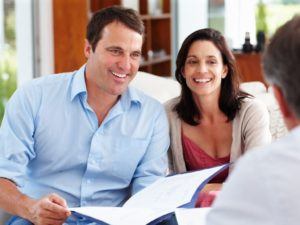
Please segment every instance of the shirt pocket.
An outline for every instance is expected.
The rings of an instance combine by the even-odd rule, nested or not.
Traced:
[[[111,175],[117,179],[126,182],[131,182],[131,181],[136,169],[143,158],[146,152],[149,141],[145,139],[141,139],[124,136],[117,136],[119,137],[111,136],[105,137],[105,142],[107,145],[104,152],[102,152],[103,162],[107,164],[107,168],[110,168]]]

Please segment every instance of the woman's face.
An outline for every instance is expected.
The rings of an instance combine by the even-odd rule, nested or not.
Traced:
[[[194,96],[216,95],[218,98],[220,94],[221,85],[221,81],[227,74],[228,69],[226,65],[223,64],[221,53],[215,45],[210,41],[204,40],[194,41],[189,50],[184,66],[183,71],[183,76],[185,77],[187,85],[192,92]]]

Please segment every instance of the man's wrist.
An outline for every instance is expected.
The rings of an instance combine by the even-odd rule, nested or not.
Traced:
[[[34,207],[33,207],[36,201],[36,200],[33,199],[23,194],[20,194],[19,198],[18,196],[18,202],[22,204],[19,204],[20,207],[17,208],[17,214],[21,217],[26,219],[30,221],[33,221],[34,213]]]

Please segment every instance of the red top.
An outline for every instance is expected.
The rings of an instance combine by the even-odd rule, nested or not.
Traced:
[[[200,148],[190,139],[182,133],[183,153],[186,165],[188,171],[198,170],[212,167],[222,165],[222,164],[229,163],[230,159],[230,155],[227,156],[222,158],[214,158],[210,156],[204,151]],[[209,183],[223,183],[226,179],[228,175],[228,169],[226,169],[211,180]]]

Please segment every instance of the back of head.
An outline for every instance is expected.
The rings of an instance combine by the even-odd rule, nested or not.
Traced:
[[[266,78],[270,83],[280,87],[283,92],[285,98],[287,102],[298,118],[300,118],[300,73],[300,14],[289,21],[279,28],[272,38],[264,54],[263,61],[263,66]]]
[[[142,20],[138,12],[132,9],[119,6],[113,6],[111,7],[105,8],[94,13],[87,27],[86,38],[92,46],[93,52],[96,47],[99,40],[101,39],[103,30],[105,26],[113,22],[119,22],[131,29],[144,36],[144,25]]]

